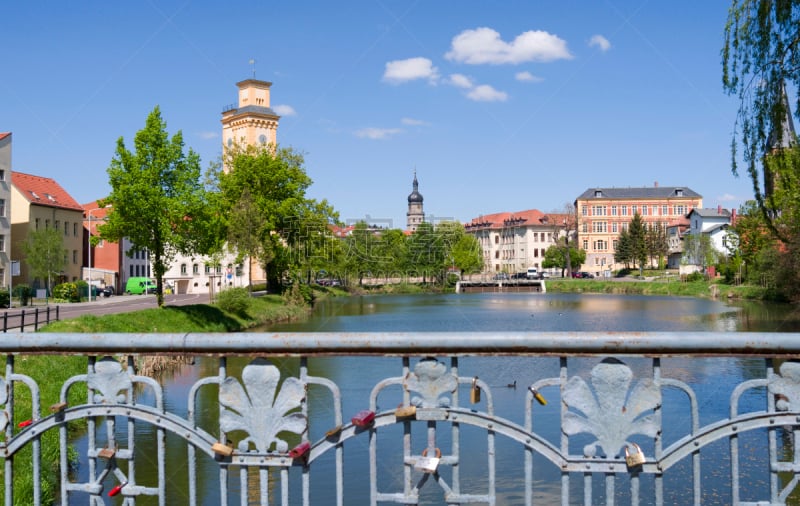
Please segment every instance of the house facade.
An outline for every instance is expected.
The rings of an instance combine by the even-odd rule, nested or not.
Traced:
[[[11,262],[12,258],[18,261],[19,257],[12,257],[11,252],[11,243],[12,245],[10,210],[11,202],[11,170],[12,136],[10,132],[0,132],[0,286],[6,288],[11,287],[13,283],[11,267]]]
[[[514,213],[504,212],[477,217],[465,224],[465,231],[475,237],[479,243],[482,251],[484,263],[484,272],[501,272],[512,273],[523,272],[532,267],[541,270],[546,250],[556,243],[556,239],[566,233],[560,225],[567,216],[560,214],[546,214],[534,209]]]
[[[692,210],[686,217],[689,223],[689,227],[686,233],[690,235],[704,235],[709,237],[711,245],[715,251],[725,255],[729,254],[729,247],[733,246],[730,239],[733,232],[730,228],[733,223],[735,223],[736,215],[735,210],[730,211],[719,207],[715,209],[700,208]],[[698,264],[697,259],[688,258],[684,261],[691,264]]]
[[[628,229],[631,220],[635,214],[639,214],[647,226],[653,225],[666,228],[669,223],[687,214],[692,210],[702,207],[702,196],[687,187],[661,187],[657,183],[652,187],[626,188],[589,188],[574,201],[578,217],[578,246],[586,251],[586,260],[580,269],[600,275],[605,271],[612,271],[620,267],[615,265],[614,256],[621,231]]]
[[[54,179],[13,171],[11,175],[11,233],[14,238],[11,248],[11,258],[25,259],[24,246],[30,233],[37,230],[53,228],[63,234],[63,244],[65,251],[65,265],[63,271],[56,276],[57,279],[39,279],[33,276],[28,265],[24,260],[20,262],[20,272],[19,281],[15,279],[14,283],[27,283],[32,289],[46,288],[49,280],[51,287],[59,283],[77,281],[81,279],[84,250],[83,217],[83,208]]]

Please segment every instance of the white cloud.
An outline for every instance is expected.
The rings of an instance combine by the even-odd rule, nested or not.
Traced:
[[[216,132],[204,131],[206,132],[200,132],[197,134],[201,139],[206,140],[210,140],[215,139],[219,137],[219,134]]]
[[[438,79],[439,75],[438,70],[433,64],[431,60],[423,57],[416,57],[403,60],[398,60],[387,62],[385,66],[385,71],[382,79],[387,82],[397,84],[418,79],[426,79],[433,83]]]
[[[272,107],[275,113],[281,116],[295,116],[296,112],[291,106],[283,104]]]
[[[610,41],[603,36],[598,34],[599,35],[593,35],[590,39],[589,44],[588,42],[589,47],[595,47],[599,48],[603,52],[608,51],[611,47]]]
[[[508,97],[507,93],[495,89],[489,85],[480,85],[475,87],[467,93],[467,97],[475,101],[483,101],[488,102],[501,101],[506,101]]]
[[[474,86],[472,81],[469,77],[462,74],[451,74],[448,79],[448,83],[456,87],[468,89]]]
[[[412,126],[420,126],[427,125],[428,123],[422,120],[411,118],[406,117],[401,119],[401,123],[405,125]]]
[[[519,81],[526,82],[542,82],[543,78],[534,75],[527,71],[522,71],[524,72],[519,72],[515,74],[515,79]]]
[[[483,27],[473,30],[466,30],[457,35],[452,39],[451,48],[445,55],[447,59],[469,64],[515,64],[532,61],[539,62],[547,62],[562,59],[569,59],[573,57],[567,48],[566,42],[557,36],[544,31],[526,31],[516,37],[513,41],[509,43],[502,40],[499,33],[489,27]]]
[[[726,193],[721,196],[717,197],[717,201],[718,200],[722,202],[727,202],[738,201],[742,200],[742,199],[731,194]]]
[[[366,128],[356,131],[355,135],[360,138],[365,138],[374,140],[378,140],[387,139],[393,136],[402,132],[402,129],[392,128]]]

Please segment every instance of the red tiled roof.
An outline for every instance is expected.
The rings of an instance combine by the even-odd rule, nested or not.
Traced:
[[[4,139],[5,138],[10,135],[11,135],[11,132],[0,132],[0,140]]]
[[[559,214],[546,214],[536,209],[531,209],[517,212],[503,212],[484,215],[474,218],[469,222],[465,224],[465,228],[474,228],[478,227],[485,228],[502,228],[505,226],[511,226],[515,224],[524,225],[547,225],[551,223],[556,224],[552,221],[563,216]]]
[[[83,207],[76,201],[53,179],[12,171],[12,183],[23,196],[32,204],[44,206],[83,211]]]

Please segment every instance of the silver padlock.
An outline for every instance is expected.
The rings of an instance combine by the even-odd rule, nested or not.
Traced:
[[[630,446],[633,446],[635,452],[631,453],[629,450],[629,445],[625,445],[625,456],[626,464],[629,468],[643,465],[646,461],[645,455],[639,446],[635,443],[630,443]]]
[[[439,463],[441,456],[441,451],[436,447],[436,457],[427,457],[427,449],[423,450],[421,457],[417,459],[414,468],[425,473],[432,474],[436,472],[438,468]]]

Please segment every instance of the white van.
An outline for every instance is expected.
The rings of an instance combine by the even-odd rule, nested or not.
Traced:
[[[527,278],[530,279],[539,279],[540,277],[538,272],[536,268],[528,268],[527,271]]]

